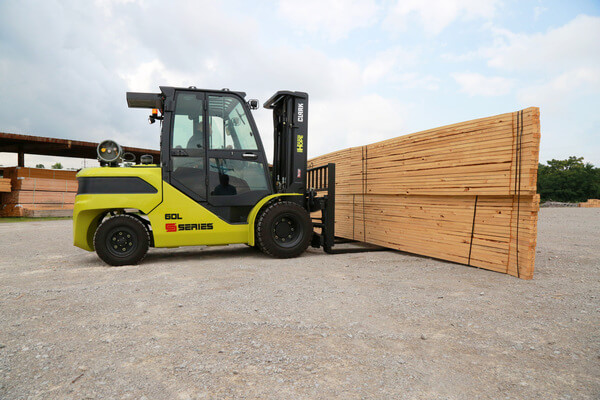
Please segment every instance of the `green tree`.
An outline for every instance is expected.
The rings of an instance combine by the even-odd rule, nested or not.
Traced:
[[[600,169],[595,167],[590,163],[584,163],[583,157],[576,157],[572,156],[565,160],[551,160],[547,161],[547,165],[540,164],[538,170],[538,191],[543,201],[581,202],[591,198],[600,198]]]
[[[62,163],[58,162],[54,164],[50,167],[53,169],[63,169]]]
[[[44,168],[46,167],[42,164],[36,164],[36,167],[34,168]]]

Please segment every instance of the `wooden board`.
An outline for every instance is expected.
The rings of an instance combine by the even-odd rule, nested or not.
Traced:
[[[11,190],[11,179],[7,178],[0,178],[0,192],[10,192]]]
[[[22,190],[20,191],[13,191],[9,193],[5,193],[1,195],[2,199],[1,203],[5,204],[73,204],[75,200],[76,192],[62,192],[40,191],[30,191]]]
[[[321,156],[309,161],[309,168],[336,162],[336,236],[370,243],[390,248],[433,257],[510,274],[526,279],[533,278],[539,197],[536,192],[539,145],[539,108],[529,108],[518,112],[470,121],[408,135],[365,146],[347,149]],[[316,187],[314,177],[309,177],[309,186]]]
[[[13,190],[47,191],[63,192],[77,192],[78,186],[78,181],[69,179],[59,179],[37,178],[19,177],[14,180]]]
[[[44,212],[52,212],[57,210],[61,211],[61,216],[69,215],[70,212],[71,216],[74,205],[72,204],[4,204],[0,206],[0,217],[12,217],[35,216],[47,216],[42,213],[35,213],[35,211]]]
[[[64,170],[46,169],[23,167],[2,167],[0,169],[3,173],[3,178],[33,178],[56,179],[63,179],[76,180],[77,171]]]
[[[0,192],[2,192],[2,182],[8,181],[9,188],[6,192],[0,194],[0,216],[9,217],[67,215],[71,213],[78,186],[76,178],[76,171],[72,171],[45,169],[17,167],[0,168],[4,178],[0,180]]]
[[[588,208],[600,208],[600,199],[589,199],[585,202],[579,203],[579,207]]]

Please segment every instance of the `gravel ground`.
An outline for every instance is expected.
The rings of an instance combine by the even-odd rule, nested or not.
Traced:
[[[271,259],[245,246],[152,249],[142,265],[112,268],[102,264],[96,255],[71,246],[71,220],[0,224],[0,398],[5,399],[189,399],[332,399],[600,399],[600,209],[547,208],[540,212],[536,271],[533,281],[393,251],[332,255],[313,250],[294,260]]]

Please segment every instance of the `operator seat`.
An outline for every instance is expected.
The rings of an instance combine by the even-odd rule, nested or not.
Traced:
[[[192,130],[192,135],[188,141],[186,148],[191,149],[199,149],[204,147],[204,137],[203,126],[202,122],[198,122],[197,117],[187,117],[194,121],[193,124],[194,128]]]
[[[192,135],[188,141],[186,148],[191,149],[196,149],[203,148],[204,146],[204,136],[201,131],[197,131]]]

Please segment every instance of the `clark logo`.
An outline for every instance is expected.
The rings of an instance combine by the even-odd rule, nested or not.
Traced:
[[[303,135],[299,135],[301,134],[297,135],[297,152],[302,154],[304,145]]]
[[[199,223],[185,224],[167,223],[165,225],[165,229],[167,233],[173,232],[182,231],[205,230],[213,230],[213,223]]]
[[[303,122],[304,118],[304,104],[302,103],[298,103],[297,114],[297,121],[299,122]]]

